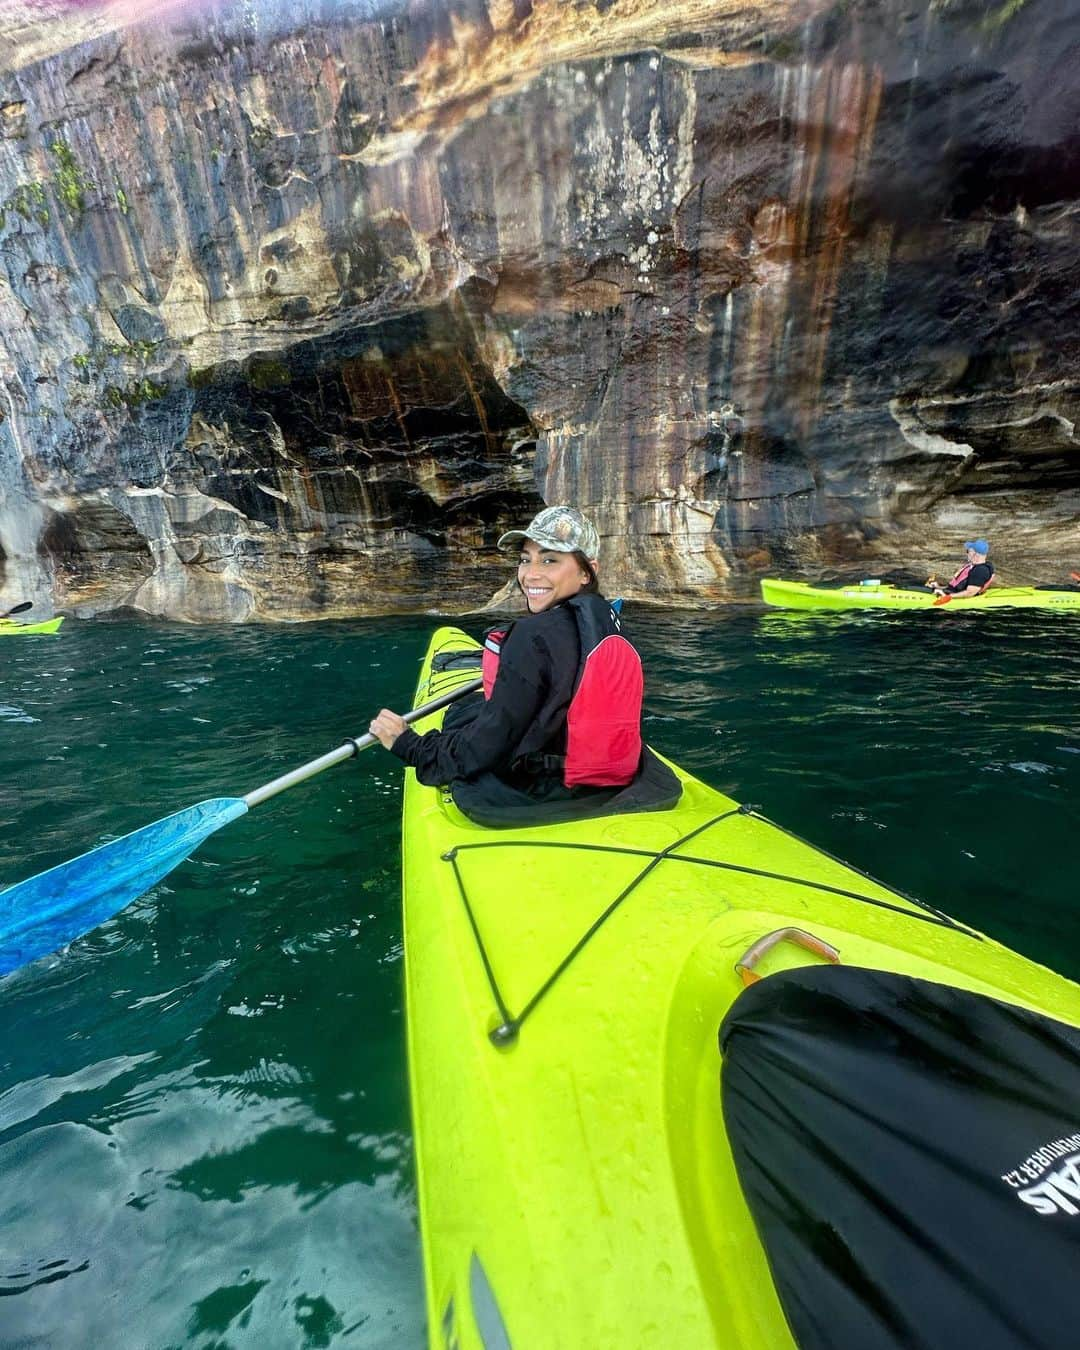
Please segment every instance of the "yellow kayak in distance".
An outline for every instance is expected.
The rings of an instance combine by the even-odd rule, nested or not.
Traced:
[[[808,582],[762,579],[760,585],[762,598],[769,606],[805,610],[886,609],[891,610],[922,610],[939,609],[953,613],[1010,608],[1045,609],[1061,612],[1080,612],[1080,587],[992,586],[982,594],[963,599],[949,597],[947,601],[928,590],[909,589],[875,581],[860,582],[836,586],[815,586]]]
[[[430,1347],[468,1350],[674,1349],[779,1350],[796,1345],[774,1260],[766,1251],[735,1163],[754,1144],[734,1146],[720,1089],[744,1032],[729,1033],[722,1055],[717,1035],[749,1000],[774,989],[794,999],[784,980],[838,975],[910,981],[948,998],[982,995],[1080,1027],[1080,987],[815,848],[676,767],[684,794],[671,810],[494,831],[473,823],[460,812],[446,789],[423,787],[407,768],[403,809],[404,942],[409,1068]],[[435,633],[424,662],[414,708],[476,677],[479,645],[460,630],[444,628]],[[995,1176],[992,1180],[1021,1220],[1040,1217]],[[421,733],[441,724],[439,712],[415,727]]]
[[[63,616],[56,617],[38,622],[23,623],[13,620],[0,620],[0,637],[5,636],[36,634],[52,634],[58,632],[63,622]]]

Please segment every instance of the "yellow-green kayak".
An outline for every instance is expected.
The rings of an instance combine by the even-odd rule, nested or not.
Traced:
[[[63,621],[63,616],[58,616],[51,619],[38,622],[26,623],[10,620],[0,620],[0,636],[55,633],[58,631]]]
[[[735,1168],[721,1103],[718,1029],[743,987],[736,966],[762,938],[795,927],[839,951],[840,963],[979,992],[1080,1026],[1080,987],[844,865],[683,772],[683,800],[667,811],[496,832],[469,822],[444,790],[422,787],[407,769],[404,797],[403,880],[409,1058],[430,1346],[473,1350],[598,1347],[775,1350],[795,1344]],[[476,676],[472,638],[445,627],[431,640],[414,707]],[[756,965],[764,990],[778,971],[825,964],[819,954],[773,936]],[[420,732],[439,724],[441,713],[417,725]]]
[[[932,591],[908,589],[876,581],[831,587],[814,586],[807,582],[764,579],[760,583],[762,597],[766,604],[784,608],[807,610],[883,609],[914,610],[941,609],[951,613],[1006,608],[1032,608],[1080,612],[1080,586],[1071,588],[993,586],[983,594],[963,599],[937,597]]]

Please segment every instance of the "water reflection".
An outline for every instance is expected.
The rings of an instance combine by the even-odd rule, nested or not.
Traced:
[[[301,1210],[307,1211],[344,1185],[356,1182],[371,1187],[384,1180],[399,1194],[407,1189],[405,1160],[411,1146],[406,1133],[345,1135],[324,1125],[316,1129],[310,1122],[307,1126],[281,1124],[265,1130],[228,1151],[214,1150],[172,1172],[168,1184],[188,1190],[203,1200],[220,1200],[238,1204],[250,1191],[276,1187],[290,1189],[298,1199]]]

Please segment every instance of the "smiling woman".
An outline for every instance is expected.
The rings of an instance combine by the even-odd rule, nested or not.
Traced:
[[[579,549],[569,554],[547,549],[526,538],[522,545],[517,577],[518,584],[526,600],[530,613],[540,613],[579,593],[599,593],[599,588],[595,569],[596,561],[588,559]]]
[[[483,696],[460,704],[441,730],[417,736],[400,716],[384,708],[369,727],[384,746],[416,770],[419,781],[427,785],[449,784],[460,807],[475,819],[494,826],[524,819],[566,818],[644,808],[629,790],[641,780],[653,810],[678,790],[674,782],[651,782],[661,767],[643,752],[640,725],[643,684],[640,657],[622,634],[618,617],[600,594],[597,579],[599,536],[594,526],[574,508],[556,505],[539,513],[525,529],[504,533],[499,545],[520,544],[517,579],[530,613],[513,625],[487,633],[482,660]]]

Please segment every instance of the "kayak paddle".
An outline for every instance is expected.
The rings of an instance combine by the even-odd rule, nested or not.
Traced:
[[[263,801],[355,755],[376,741],[370,733],[351,740],[239,798],[209,798],[0,891],[0,977],[70,942],[110,918],[168,874],[213,833]],[[480,677],[404,715],[406,723],[414,722],[481,688]]]
[[[0,614],[0,621],[6,620],[11,616],[25,612],[33,607],[33,602],[29,601],[20,603]]]

